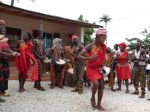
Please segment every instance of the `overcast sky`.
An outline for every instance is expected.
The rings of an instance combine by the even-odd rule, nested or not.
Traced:
[[[90,20],[88,21],[92,23],[95,22],[100,25],[104,25],[105,24],[101,23],[98,22],[100,17],[104,14],[108,14],[112,19],[110,23],[108,23],[108,46],[113,46],[113,44],[125,41],[126,36],[127,37],[129,38],[136,37],[142,38],[142,36],[140,33],[144,28],[148,28],[150,25],[150,0],[34,0],[34,2],[30,2],[33,0],[20,0],[19,4],[16,0],[15,0],[15,2],[14,6],[34,11],[41,12],[47,14],[58,16],[62,17],[76,20],[82,13],[84,18],[85,19]],[[12,0],[0,0],[4,3],[10,4]]]

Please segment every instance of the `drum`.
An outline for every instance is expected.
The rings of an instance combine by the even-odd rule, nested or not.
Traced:
[[[50,63],[52,61],[50,60],[46,57],[43,61],[45,63]]]
[[[73,72],[73,68],[69,68],[67,72],[66,81],[67,86],[72,87],[76,86],[75,85],[74,76]]]
[[[61,59],[58,59],[56,62],[57,65],[65,65],[66,63],[66,61]]]
[[[103,68],[104,72],[103,75],[104,81],[108,81],[108,75],[109,75],[111,70],[110,67],[104,66]]]
[[[104,70],[106,75],[109,75],[111,70],[110,67],[108,67],[104,66],[103,69]]]

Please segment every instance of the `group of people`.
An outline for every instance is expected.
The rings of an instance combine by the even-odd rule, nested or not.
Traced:
[[[32,80],[35,82],[33,87],[41,91],[45,91],[44,87],[41,86],[41,80],[43,72],[43,64],[49,68],[50,76],[50,88],[52,89],[56,86],[62,89],[64,85],[70,86],[75,88],[70,92],[77,92],[82,95],[83,91],[83,85],[84,77],[92,83],[92,87],[91,92],[92,92],[91,101],[91,106],[102,111],[104,110],[101,104],[101,99],[102,101],[104,87],[107,81],[112,91],[121,91],[122,81],[125,81],[126,87],[126,92],[124,93],[129,93],[129,79],[132,79],[135,89],[134,95],[139,95],[139,86],[141,86],[141,94],[139,98],[145,98],[146,76],[147,73],[147,85],[150,91],[150,63],[149,50],[145,50],[141,47],[141,43],[138,39],[135,49],[130,55],[127,50],[127,46],[124,42],[114,45],[115,51],[114,51],[105,45],[105,41],[107,37],[107,31],[104,29],[98,29],[96,32],[95,38],[92,42],[85,46],[79,41],[79,37],[76,35],[72,35],[71,40],[71,45],[62,47],[62,39],[58,38],[53,39],[53,46],[47,51],[43,48],[42,37],[41,32],[36,32],[33,38],[30,33],[26,32],[23,36],[22,40],[19,41],[15,49],[11,50],[7,42],[9,40],[6,37],[5,21],[0,19],[0,96],[10,96],[10,94],[6,92],[8,88],[9,68],[8,57],[12,56],[16,56],[16,65],[18,69],[19,91],[21,93],[25,91],[24,85],[28,76],[28,72],[31,65],[32,67],[31,60],[33,63]],[[117,89],[114,88],[115,78],[117,79],[118,87]],[[97,103],[95,98],[96,92],[98,96]],[[0,98],[0,102],[4,102],[4,100]],[[105,77],[109,78],[105,80]],[[120,52],[118,49],[119,46]]]

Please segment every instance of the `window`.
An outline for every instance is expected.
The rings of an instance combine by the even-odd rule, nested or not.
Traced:
[[[43,47],[46,48],[51,48],[52,46],[52,34],[46,32],[42,32],[42,34],[43,38],[42,36],[43,43]],[[36,33],[40,31],[36,30],[33,30],[33,37],[35,37]]]
[[[43,35],[44,47],[45,48],[51,48],[52,46],[52,34],[48,33],[45,33],[44,31]]]
[[[53,38],[60,38],[60,33],[54,33],[53,36]]]
[[[19,39],[20,41],[21,37],[21,29],[14,28],[10,27],[6,27],[6,34],[8,35],[6,35],[8,38],[10,43],[18,42]]]

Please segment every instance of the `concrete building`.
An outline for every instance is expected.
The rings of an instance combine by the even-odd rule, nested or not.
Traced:
[[[4,19],[6,22],[6,26],[7,36],[9,39],[10,46],[13,47],[15,46],[17,41],[21,39],[23,33],[25,32],[29,32],[34,35],[35,32],[39,30],[41,31],[43,35],[43,39],[45,48],[48,48],[52,46],[52,39],[57,37],[62,39],[63,41],[63,46],[65,43],[65,45],[69,44],[70,38],[71,35],[74,34],[78,35],[80,38],[82,43],[83,41],[84,43],[84,28],[99,28],[103,26],[87,23],[85,23],[77,21],[64,18],[56,16],[53,16],[36,12],[31,11],[15,7],[0,3],[0,19]]]

